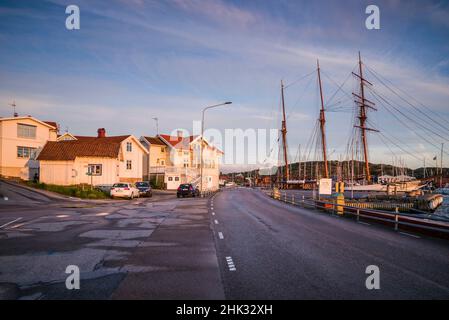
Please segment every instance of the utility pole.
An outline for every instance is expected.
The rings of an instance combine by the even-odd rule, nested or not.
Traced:
[[[283,117],[281,133],[282,133],[283,147],[285,167],[284,175],[286,184],[289,179],[289,172],[288,159],[287,144],[286,137],[287,133],[286,118],[285,108],[284,93],[284,85],[282,79],[281,82],[281,97],[282,109]]]
[[[320,70],[319,60],[317,60],[317,69],[319,85],[321,102],[321,107],[319,120],[320,124],[321,135],[322,145],[323,158],[324,166],[324,178],[329,178],[329,172],[327,160],[326,140],[325,129],[325,121],[326,123],[325,117],[324,102],[322,86]]]
[[[443,157],[444,147],[444,143],[442,143],[441,150],[441,157],[440,162],[441,164],[440,169],[441,167],[440,172],[440,188],[444,187],[443,186]]]

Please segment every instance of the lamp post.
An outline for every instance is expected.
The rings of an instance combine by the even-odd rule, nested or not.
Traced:
[[[209,109],[232,104],[232,102],[225,102],[223,103],[209,106],[205,107],[202,111],[201,131],[201,135],[200,154],[200,189],[201,195],[203,192],[203,149],[204,137],[203,139],[204,131],[204,124],[205,112]]]

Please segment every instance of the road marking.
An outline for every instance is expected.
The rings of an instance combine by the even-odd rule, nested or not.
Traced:
[[[399,232],[400,234],[411,237],[419,239],[422,237],[419,236],[404,232]]]
[[[370,226],[370,224],[365,222],[359,221],[357,223],[364,225]]]
[[[1,229],[20,220],[23,218],[20,218],[22,217],[18,218],[5,224],[0,226],[0,230]]]
[[[226,258],[229,270],[232,271],[236,271],[236,268],[234,263],[232,257],[229,256],[227,257]]]
[[[215,216],[215,212],[212,212],[212,215]]]
[[[218,222],[215,218],[214,223],[217,224],[218,224]]]
[[[4,200],[7,201],[8,201],[8,197],[4,196]]]
[[[68,215],[58,215],[55,217],[60,218],[66,218],[70,216]]]
[[[223,240],[224,238],[223,233],[222,232],[218,232],[219,239]]]

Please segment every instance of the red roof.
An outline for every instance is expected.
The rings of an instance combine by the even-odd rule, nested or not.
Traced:
[[[144,137],[150,144],[159,145],[165,145],[163,146],[167,145],[158,137],[154,137],[144,136]]]
[[[160,135],[161,139],[162,138],[173,147],[177,149],[190,149],[190,143],[198,137],[199,136],[180,137],[176,136],[164,135]]]
[[[56,130],[58,127],[58,126],[56,122],[52,121],[42,121],[45,123],[55,128]]]
[[[73,160],[77,157],[94,157],[117,158],[119,154],[121,142],[130,136],[120,136],[99,138],[95,137],[83,137],[78,140],[57,141],[55,142],[51,141],[47,142],[43,149],[36,160],[41,160],[64,161]]]

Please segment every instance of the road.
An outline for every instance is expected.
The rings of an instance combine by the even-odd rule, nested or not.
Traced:
[[[0,299],[223,299],[224,295],[207,207],[207,199],[177,199],[175,194],[155,191],[153,198],[148,199],[93,201],[86,201],[42,195],[18,186],[2,185],[3,192],[9,195],[8,200],[0,199]],[[65,272],[68,265],[78,266],[80,271],[80,290],[66,290],[65,281],[68,276]]]
[[[395,233],[390,229],[379,226],[360,224],[353,221],[295,207],[268,198],[259,191],[248,189],[236,189],[218,194],[210,204],[211,216],[223,280],[226,298],[232,299],[424,299],[449,298],[449,247],[447,241],[414,237],[408,234]],[[368,290],[365,285],[366,277],[366,266],[377,265],[380,271],[380,290]]]
[[[449,242],[394,232],[391,228],[373,225],[358,224],[354,221],[292,206],[271,199],[260,191],[251,189],[231,189],[220,192],[210,198],[177,199],[174,193],[158,192],[151,199],[85,201],[38,192],[16,186],[2,185],[2,194],[8,194],[8,200],[0,199],[0,299],[325,299],[420,299],[449,298]],[[77,265],[81,273],[81,290],[67,290],[65,284],[67,276],[65,270],[68,265]],[[367,290],[365,268],[374,264],[380,268],[380,290]]]

